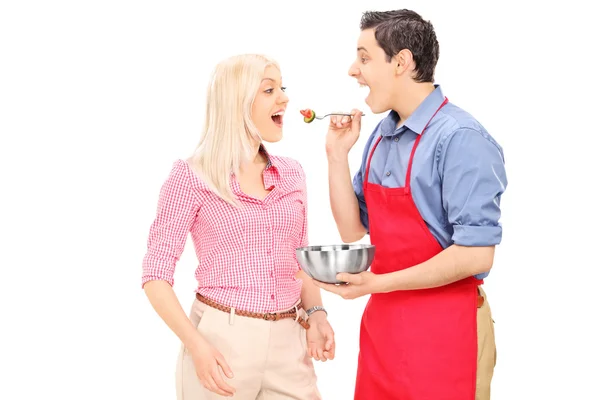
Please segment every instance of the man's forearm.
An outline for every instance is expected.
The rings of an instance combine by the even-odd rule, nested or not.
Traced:
[[[427,261],[409,268],[380,276],[379,292],[390,292],[400,290],[424,289],[442,286],[475,275],[489,271],[492,267],[495,250],[495,246],[483,247],[471,247],[452,245]]]
[[[360,220],[360,210],[357,198],[353,188],[347,156],[334,157],[330,156],[328,159],[329,169],[329,188],[330,204],[335,221],[342,240],[347,243],[353,242],[361,239],[366,234],[366,230]]]

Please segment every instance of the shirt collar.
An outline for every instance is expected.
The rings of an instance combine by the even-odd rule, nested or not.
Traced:
[[[442,103],[445,98],[441,88],[438,84],[434,84],[435,89],[425,99],[410,116],[406,121],[397,128],[396,127],[400,119],[399,115],[394,111],[392,110],[382,122],[381,130],[382,136],[393,136],[405,128],[409,129],[417,134],[421,134],[426,125]]]
[[[265,169],[266,170],[270,169],[272,166],[276,172],[278,169],[278,163],[276,159],[271,156],[270,155],[267,150],[261,142],[258,151],[261,153],[267,158],[267,163]],[[234,172],[232,170],[231,175],[234,175]]]
[[[265,146],[261,143],[259,147],[259,152],[261,152],[267,159],[267,164],[265,168],[266,169],[270,169],[268,168],[275,167],[276,170],[277,168],[276,161],[271,157],[267,150]]]

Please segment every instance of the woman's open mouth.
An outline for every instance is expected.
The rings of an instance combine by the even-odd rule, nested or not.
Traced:
[[[278,112],[272,115],[271,117],[273,121],[278,127],[282,127],[283,123],[283,117],[284,111],[278,111]]]

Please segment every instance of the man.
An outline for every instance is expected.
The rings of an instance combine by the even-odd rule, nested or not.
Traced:
[[[361,111],[353,110],[353,117],[332,117],[326,141],[329,169],[329,187],[332,211],[343,242],[355,242],[368,234],[376,249],[371,271],[355,275],[341,274],[337,277],[347,285],[317,285],[348,299],[371,294],[361,322],[360,343],[355,399],[451,400],[488,399],[496,355],[493,323],[485,295],[480,286],[492,267],[495,247],[501,241],[500,199],[507,185],[502,149],[476,119],[446,99],[439,85],[433,83],[439,48],[433,26],[411,10],[368,12],[363,14],[356,58],[348,73],[371,90],[365,101],[374,113],[390,112],[376,127],[364,149],[362,166],[351,181],[347,155],[360,133]]]

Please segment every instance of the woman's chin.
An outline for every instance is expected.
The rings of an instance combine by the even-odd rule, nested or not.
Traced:
[[[272,143],[279,142],[283,137],[283,133],[281,128],[277,129],[275,129],[271,131],[266,134],[262,135],[262,140],[265,142]]]

